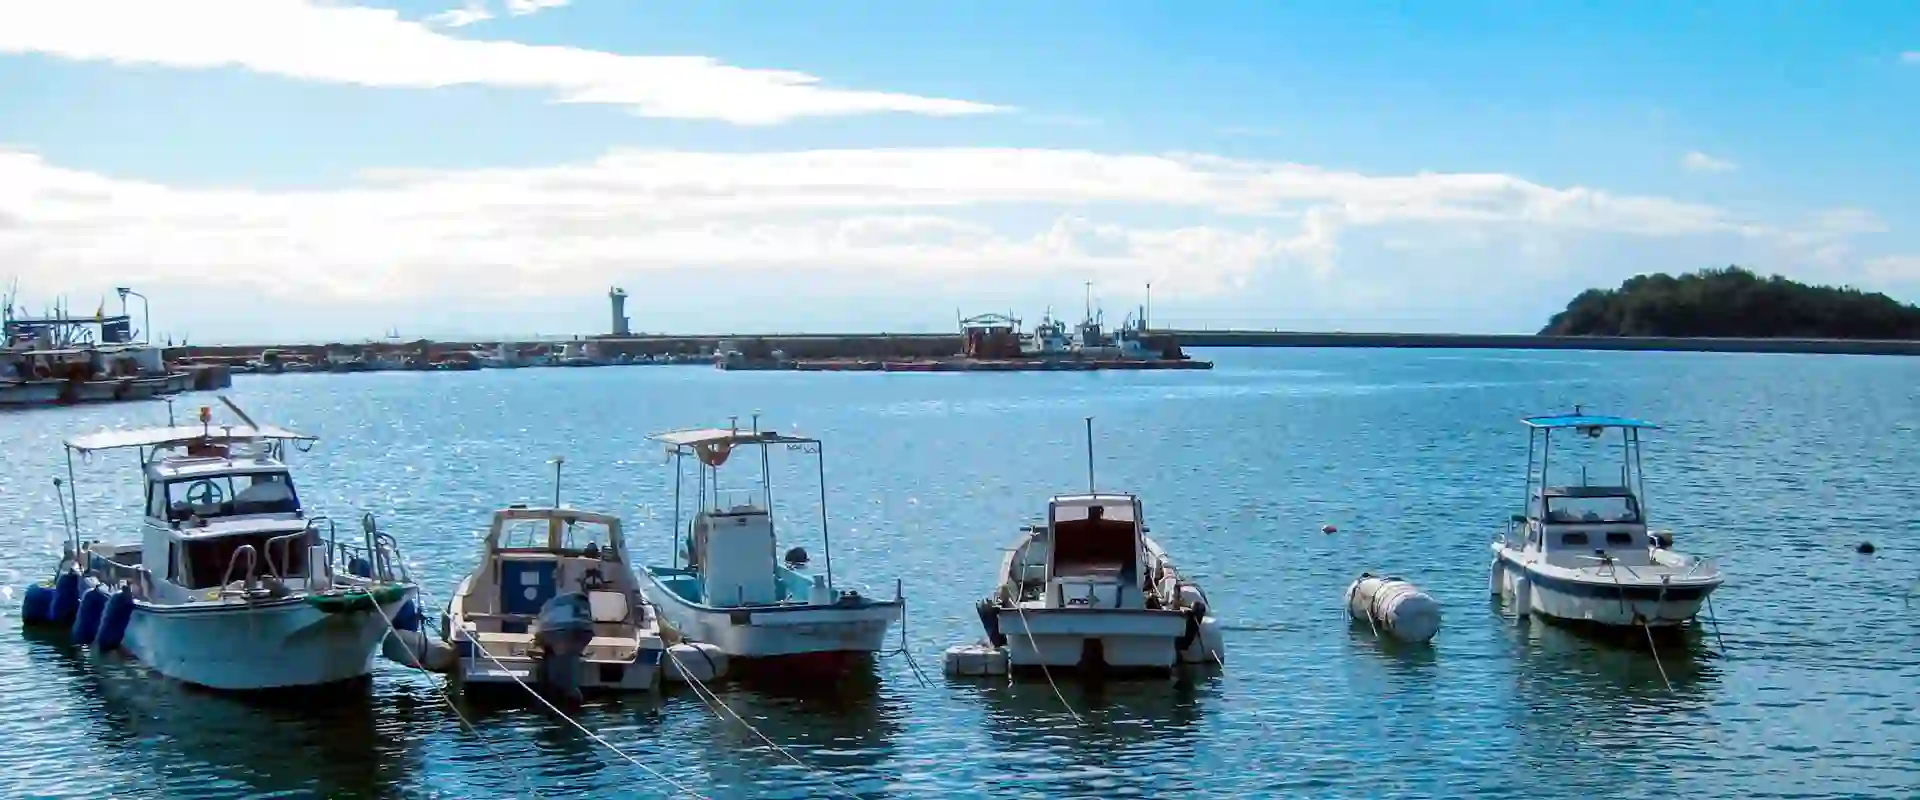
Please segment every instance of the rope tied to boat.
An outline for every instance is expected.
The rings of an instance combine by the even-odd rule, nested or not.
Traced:
[[[1673,687],[1661,661],[1648,619],[1637,612],[1632,612],[1632,621],[1637,622],[1642,628],[1648,642],[1651,655],[1665,687],[1671,695]],[[1624,585],[1620,582],[1617,572],[1609,571],[1617,587],[1624,610],[1628,609]],[[1663,580],[1656,602],[1656,608],[1664,605],[1668,584]]]
[[[480,643],[475,641],[472,651],[483,655],[519,686],[548,709],[594,741],[605,747],[640,769],[684,794],[702,800],[710,799],[667,776],[622,750],[594,732],[557,707],[536,690],[524,682]],[[416,590],[417,594],[425,594]]]
[[[1055,681],[1035,638],[1032,633],[1023,609],[1016,596],[1011,602],[1020,620],[1025,634],[1029,640],[1030,645],[1033,649],[1043,674],[1056,696],[1076,722],[1085,722],[1084,717],[1077,712],[1066,698]]]
[[[688,670],[678,656],[669,647],[662,650],[673,662],[698,697],[723,720],[730,716],[772,749],[806,771],[824,779],[835,789],[847,797],[858,799],[859,795],[849,790],[826,772],[810,765],[774,741],[728,706],[692,672]],[[724,709],[725,715],[720,714]]]
[[[443,684],[433,683],[435,692],[467,731],[471,733],[493,759],[511,774],[532,797],[543,796],[520,771],[509,768],[505,759],[499,754],[453,701]],[[415,668],[423,672],[427,671],[422,657],[402,635],[399,640]],[[376,602],[372,608],[387,622],[387,633],[382,638],[383,643],[386,638],[396,636],[399,631],[393,620]]]

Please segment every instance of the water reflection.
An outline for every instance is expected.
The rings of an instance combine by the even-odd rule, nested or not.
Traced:
[[[409,738],[392,734],[421,724],[407,705],[374,696],[373,682],[366,679],[301,691],[237,695],[206,690],[172,681],[125,657],[42,643],[39,662],[56,665],[97,741],[113,746],[112,771],[118,780],[145,781],[148,785],[124,787],[138,793],[161,792],[170,797],[212,795],[292,793],[380,798],[403,796],[395,787],[404,783],[398,776],[416,769],[421,756],[409,746]]]
[[[964,692],[982,707],[995,761],[980,790],[995,795],[1042,791],[1050,795],[1123,792],[1167,796],[1191,795],[1204,789],[1194,776],[1166,771],[1165,766],[1196,746],[1207,708],[1219,701],[1218,667],[1184,671],[1165,679],[1116,681],[1069,679],[1069,675],[1055,675],[1055,683],[1024,678],[1002,684],[991,682],[969,684]]]
[[[692,687],[674,686],[669,691],[679,714],[701,714],[705,719],[699,724],[715,747],[690,749],[710,774],[715,796],[804,797],[846,793],[864,797],[884,797],[888,778],[883,767],[894,758],[902,720],[910,714],[908,698],[884,689],[875,664],[862,662],[835,680],[820,680],[763,669],[711,686],[712,696],[704,697]],[[737,718],[736,714],[780,747],[771,747]]]

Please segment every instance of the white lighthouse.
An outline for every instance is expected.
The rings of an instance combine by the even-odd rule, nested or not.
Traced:
[[[624,306],[628,295],[623,289],[614,286],[608,294],[611,307],[612,331],[612,337],[627,337],[631,335],[629,319],[624,312]]]

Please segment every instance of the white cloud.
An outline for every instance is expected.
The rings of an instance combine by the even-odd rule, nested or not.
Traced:
[[[0,151],[0,263],[22,265],[27,284],[86,292],[86,283],[221,287],[302,309],[339,308],[400,298],[589,298],[612,282],[650,274],[649,283],[703,275],[804,274],[800,289],[829,297],[864,291],[882,280],[922,287],[996,286],[1011,294],[1065,277],[1125,286],[1151,280],[1162,302],[1277,302],[1309,305],[1317,312],[1439,316],[1446,308],[1507,306],[1519,325],[1537,324],[1579,285],[1610,285],[1630,271],[1749,262],[1764,271],[1844,244],[1870,220],[1854,210],[1825,215],[1798,227],[1774,227],[1713,207],[1571,187],[1554,188],[1499,174],[1371,175],[1199,155],[1118,155],[1079,151],[978,148],[816,151],[740,154],[620,149],[588,162],[539,168],[377,171],[332,190],[277,191],[169,186],[62,168],[28,153]]]
[[[493,15],[481,0],[469,0],[462,7],[441,12],[426,18],[426,22],[439,26],[457,28],[493,19]]]
[[[1903,255],[1875,258],[1866,262],[1863,272],[1870,279],[1881,282],[1888,283],[1920,284],[1920,255]]]
[[[621,105],[645,116],[719,120],[748,125],[774,124],[802,117],[898,112],[940,116],[988,113],[1005,109],[975,102],[874,91],[826,88],[813,75],[783,70],[742,68],[692,56],[631,56],[571,47],[527,45],[509,41],[456,38],[387,10],[308,0],[62,0],[58,2],[0,2],[0,53],[34,53],[74,60],[155,65],[179,69],[237,68],[299,80],[393,88],[428,89],[462,84],[543,91],[565,102]],[[510,9],[535,10],[553,0],[518,0]],[[472,22],[471,15],[441,20]]]
[[[507,0],[507,9],[512,16],[521,16],[533,14],[545,9],[562,7],[568,5],[571,0]]]
[[[1685,154],[1681,160],[1681,164],[1687,171],[1702,172],[1731,172],[1737,169],[1738,165],[1731,161],[1714,157],[1698,151],[1692,151]]]

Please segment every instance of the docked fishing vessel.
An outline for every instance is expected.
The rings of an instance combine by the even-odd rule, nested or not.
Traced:
[[[520,503],[494,512],[478,566],[460,582],[447,608],[445,636],[459,655],[459,675],[467,685],[535,685],[569,695],[595,690],[649,690],[658,687],[665,646],[641,596],[619,517],[557,506],[529,507]]]
[[[257,424],[222,397],[241,424],[216,426],[203,406],[197,424],[95,433],[68,440],[69,481],[73,480],[73,456],[128,449],[137,450],[146,501],[134,545],[84,540],[75,490],[67,489],[63,511],[69,541],[54,581],[30,588],[23,615],[30,623],[70,624],[75,638],[101,649],[121,648],[165,677],[220,690],[256,690],[320,685],[366,676],[394,617],[414,601],[416,590],[393,538],[376,530],[369,514],[359,541],[340,540],[328,518],[307,516],[286,461],[285,444],[307,445],[316,438],[275,426]]]
[[[688,640],[713,644],[732,659],[774,660],[810,671],[834,672],[882,649],[889,627],[903,615],[904,599],[881,600],[835,582],[825,505],[823,447],[819,439],[760,430],[756,419],[752,431],[735,427],[680,430],[649,437],[665,445],[676,466],[674,534],[686,530],[672,566],[648,566],[644,574],[643,593],[659,614],[662,628]],[[822,483],[821,534],[824,547],[824,574],[806,572],[804,549],[789,551],[790,566],[776,562],[777,538],[772,509],[769,448],[775,447],[815,455]],[[757,450],[761,474],[756,488],[728,489],[719,486],[720,468],[740,449]],[[687,502],[681,492],[688,459],[695,474],[692,518],[686,528],[681,528],[681,513]]]
[[[1496,595],[1511,598],[1517,613],[1604,626],[1672,627],[1691,621],[1724,580],[1714,561],[1673,550],[1671,532],[1650,532],[1647,521],[1640,433],[1658,426],[1638,419],[1587,414],[1577,406],[1573,414],[1529,417],[1523,420],[1530,433],[1525,512],[1513,515],[1502,534],[1492,542],[1490,589]],[[1579,483],[1555,482],[1548,470],[1560,464],[1549,456],[1557,442],[1605,446],[1607,431],[1618,431],[1618,482],[1590,484],[1585,467],[1579,467]]]
[[[1092,426],[1088,419],[1088,492],[1049,498],[1045,523],[1027,526],[1001,562],[999,587],[977,606],[989,647],[1000,650],[1011,667],[1080,667],[1093,670],[1170,670],[1182,663],[1223,663],[1222,635],[1199,586],[1181,575],[1163,548],[1149,536],[1141,498],[1129,493],[1096,491],[1093,479]]]

